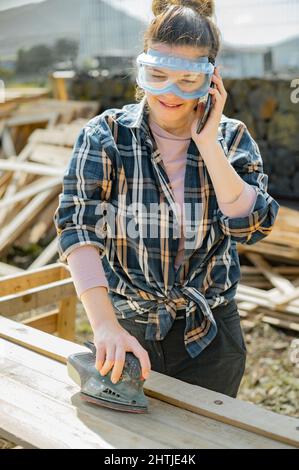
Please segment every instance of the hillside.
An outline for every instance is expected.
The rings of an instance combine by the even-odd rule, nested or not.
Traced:
[[[37,44],[44,44],[51,45],[58,39],[63,38],[79,40],[80,36],[80,4],[83,5],[82,0],[47,0],[43,2],[31,4],[0,11],[0,58],[14,55],[20,47],[27,49]],[[126,17],[126,26],[129,32],[125,39],[130,39],[127,45],[131,48],[132,44],[136,44],[136,36],[142,27],[143,22],[123,12],[116,9],[108,3],[102,1],[104,8],[102,18],[97,12],[92,20],[101,23],[105,17],[103,28],[103,33],[110,47],[120,47],[118,35],[112,34],[110,21],[113,25],[118,24],[118,15],[121,17],[121,25]],[[85,17],[85,11],[82,16]],[[100,4],[102,0],[98,0]],[[94,28],[95,26],[89,25]]]

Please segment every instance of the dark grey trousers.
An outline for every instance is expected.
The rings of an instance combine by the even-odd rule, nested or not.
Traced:
[[[218,329],[218,333],[212,342],[195,358],[191,358],[187,352],[184,344],[185,308],[178,310],[176,320],[164,340],[156,341],[145,340],[146,320],[147,314],[138,315],[128,319],[119,318],[118,320],[122,327],[137,339],[149,355],[152,370],[171,376],[191,384],[196,385],[236,398],[245,367],[247,351],[240,323],[240,318],[235,299],[233,299],[225,306],[220,306],[212,310]]]

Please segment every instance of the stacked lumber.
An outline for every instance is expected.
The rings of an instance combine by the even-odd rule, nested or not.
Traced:
[[[6,88],[2,90],[0,102],[0,119],[5,117],[9,115],[16,110],[17,110],[20,103],[31,102],[35,101],[48,96],[50,92],[50,90],[46,88],[36,88],[38,87],[30,88],[17,88]]]
[[[4,148],[6,155],[0,158],[0,259],[5,256],[12,245],[22,247],[27,244],[38,244],[46,235],[49,242],[42,252],[27,269],[31,269],[47,265],[57,254],[57,242],[55,228],[53,222],[53,216],[58,204],[58,195],[61,191],[62,179],[71,154],[72,148],[80,131],[89,119],[96,115],[99,103],[93,102],[64,102],[44,99],[34,102],[34,113],[31,103],[22,104],[18,111],[18,115],[8,121],[2,129],[2,139],[5,143]],[[16,146],[13,138],[8,131],[11,123],[25,124],[29,122],[28,116],[39,127],[45,117],[49,118],[46,128],[38,128],[28,132],[26,143],[22,150],[17,154],[12,152]],[[5,263],[0,263],[0,275],[6,275],[18,270],[9,266]],[[19,139],[19,134],[16,134],[16,143]]]
[[[0,107],[0,139],[1,143],[0,154],[1,157],[8,158],[12,155],[17,155],[23,150],[31,134],[34,130],[43,128],[52,129],[59,124],[69,124],[76,119],[92,117],[97,114],[99,106],[97,102],[62,101],[50,99],[40,98],[40,99],[23,103],[17,103],[12,111],[1,117],[1,104]]]
[[[281,205],[273,228],[270,234],[258,243],[251,245],[239,245],[238,250],[240,254],[244,252],[249,254],[249,252],[262,254],[272,259],[292,264],[299,265],[299,211],[288,207],[284,205]]]
[[[281,205],[274,227],[268,237],[253,245],[238,245],[238,252],[244,260],[241,264],[241,280],[238,286],[236,298],[241,315],[248,318],[253,314],[259,316],[262,321],[284,328],[299,332],[299,222],[298,211]]]

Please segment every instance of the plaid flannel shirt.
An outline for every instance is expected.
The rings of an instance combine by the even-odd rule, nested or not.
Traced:
[[[256,205],[248,216],[231,218],[223,214],[219,208],[209,173],[195,143],[191,138],[187,154],[184,201],[188,211],[188,225],[186,223],[184,260],[179,269],[175,270],[174,263],[178,248],[180,232],[174,195],[161,156],[148,125],[148,116],[144,97],[141,102],[107,110],[90,120],[80,132],[63,179],[63,188],[54,217],[58,240],[59,261],[67,264],[67,255],[76,247],[88,244],[98,247],[109,286],[108,292],[118,318],[125,318],[146,313],[148,318],[145,339],[162,340],[171,328],[177,313],[178,303],[186,306],[186,322],[184,336],[185,347],[191,357],[196,357],[217,335],[217,327],[212,310],[221,304],[226,305],[235,295],[240,275],[240,266],[236,243],[253,244],[266,237],[271,231],[280,206],[267,191],[268,176],[263,171],[263,163],[258,146],[242,121],[222,115],[218,130],[218,139],[230,163],[243,180],[253,186],[257,193]],[[128,235],[125,224],[134,226],[134,237]],[[156,210],[152,218],[151,204],[160,204],[161,210]],[[128,210],[135,205],[138,210]]]

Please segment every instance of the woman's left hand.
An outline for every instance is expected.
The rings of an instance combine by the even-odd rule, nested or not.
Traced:
[[[191,126],[191,135],[198,148],[217,143],[218,129],[221,118],[226,101],[227,95],[223,82],[217,67],[215,67],[215,72],[212,77],[212,81],[216,84],[214,88],[209,88],[209,91],[212,95],[212,105],[210,114],[203,128],[198,135],[196,129],[198,125],[198,121],[204,112],[205,103],[199,103],[195,112],[195,118]]]

